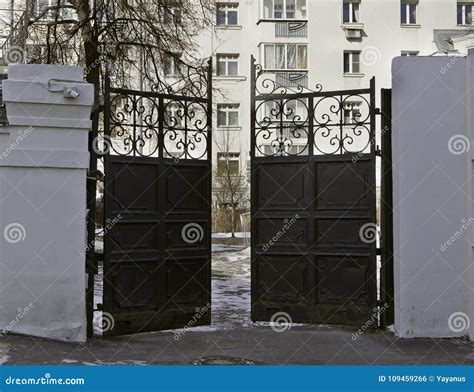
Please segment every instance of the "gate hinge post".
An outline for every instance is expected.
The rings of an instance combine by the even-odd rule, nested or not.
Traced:
[[[102,179],[103,175],[101,171],[99,170],[88,170],[87,173],[87,178],[89,179],[98,181]]]

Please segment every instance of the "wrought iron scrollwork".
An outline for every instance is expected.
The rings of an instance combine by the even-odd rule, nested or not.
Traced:
[[[313,129],[314,137],[314,150],[315,154],[336,154],[369,152],[371,137],[371,128],[370,103],[364,95],[360,94],[352,94],[350,95],[335,95],[315,98],[313,107],[314,119],[314,125]]]
[[[254,79],[252,87],[254,91],[252,107],[254,111],[254,121],[252,125],[252,138],[253,150],[256,156],[292,156],[313,154],[318,155],[351,154],[369,153],[373,151],[374,137],[374,86],[372,81],[369,89],[323,92],[320,83],[312,90],[303,87],[293,88],[278,86],[275,82],[275,77],[270,73],[264,71],[262,67],[253,60],[252,64]]]
[[[260,115],[256,119],[255,137],[257,141],[256,146],[258,153],[265,156],[300,155],[307,153],[308,143],[308,111],[307,102],[302,99],[294,99],[290,97],[286,98],[266,100],[258,101],[257,111]]]
[[[152,97],[146,97],[135,94],[118,93],[110,101],[111,106],[116,109],[110,111],[110,132],[108,142],[110,145],[110,152],[120,155],[155,156],[158,150],[158,140],[159,106],[157,99]]]
[[[207,150],[208,132],[207,134],[208,125],[208,121],[206,104],[199,102],[192,102],[184,100],[167,100],[165,104],[164,111],[165,115],[164,120],[164,149],[166,156],[180,159],[181,158],[202,159],[206,154]]]
[[[211,81],[209,80],[211,73],[210,68],[195,68],[187,71],[185,77],[165,88],[161,83],[152,86],[151,91],[140,91],[106,87],[105,101],[106,105],[105,134],[104,141],[106,153],[114,155],[150,157],[159,157],[179,159],[202,159],[208,157],[208,150],[211,128],[211,110],[210,103]]]

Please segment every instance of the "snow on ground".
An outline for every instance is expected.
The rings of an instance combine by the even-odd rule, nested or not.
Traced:
[[[212,233],[212,238],[231,238],[232,234],[230,233]],[[235,232],[235,237],[238,238],[250,238],[250,232]]]
[[[243,250],[241,246],[221,245],[213,244],[212,253],[212,326],[193,328],[192,331],[205,331],[225,329],[250,325],[250,247]],[[94,297],[94,309],[97,309],[97,304],[102,304],[103,286],[103,267],[99,265],[99,273],[95,276]],[[102,311],[94,311],[94,334],[101,336],[102,315]]]
[[[218,329],[224,329],[236,327],[249,326],[251,322],[250,319],[250,247],[241,251],[217,254],[214,254],[212,260],[212,326]]]

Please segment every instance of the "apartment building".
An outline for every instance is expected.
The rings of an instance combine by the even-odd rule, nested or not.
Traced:
[[[300,85],[313,90],[320,83],[324,90],[367,88],[371,77],[375,76],[377,89],[391,87],[391,61],[396,56],[463,55],[474,43],[473,13],[474,1],[455,0],[222,0],[217,3],[214,31],[211,36],[205,35],[202,40],[203,55],[213,54],[215,67],[213,84],[218,90],[214,99],[216,110],[214,133],[215,146],[213,159],[217,165],[222,158],[230,160],[236,173],[245,171],[249,166],[250,124],[250,55],[254,56],[263,69],[275,74],[275,81],[283,86],[293,87]]]

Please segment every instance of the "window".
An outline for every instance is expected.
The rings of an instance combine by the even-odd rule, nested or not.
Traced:
[[[239,124],[239,104],[217,104],[217,127],[237,127]]]
[[[460,25],[473,25],[472,12],[474,4],[474,3],[462,3],[458,2],[457,7],[457,24]]]
[[[306,19],[306,0],[263,0],[263,10],[265,19]]]
[[[264,44],[264,65],[265,69],[285,70],[302,69],[308,69],[307,56],[307,44]]]
[[[226,54],[228,55],[221,54],[217,54],[217,76],[234,76],[238,75],[238,65],[239,55],[235,54]]]
[[[348,51],[344,52],[344,73],[347,74],[356,74],[360,73],[360,52],[352,51]]]
[[[356,0],[344,0],[343,5],[343,23],[358,23],[359,21],[359,2]]]
[[[228,173],[234,175],[239,175],[240,171],[240,153],[230,152],[217,152],[217,174],[222,175]]]
[[[53,7],[57,5],[57,0],[36,0],[34,4],[33,15],[36,17],[40,17],[41,15],[41,19],[53,19],[55,16],[55,10],[50,10],[46,11],[49,7]]]
[[[402,51],[401,54],[401,56],[405,57],[416,56],[418,55],[418,51]]]
[[[224,3],[218,3],[217,5],[216,20],[216,24],[220,26],[225,25],[238,25],[238,4]]]
[[[417,24],[417,2],[413,0],[402,0],[401,3],[401,24],[404,25],[412,25]]]
[[[180,61],[178,57],[171,56],[167,56],[163,58],[163,71],[165,76],[168,77],[172,77],[179,76],[181,72],[180,63]]]

